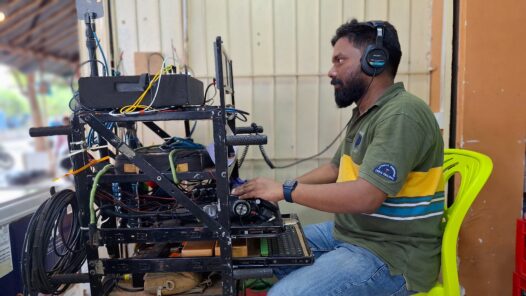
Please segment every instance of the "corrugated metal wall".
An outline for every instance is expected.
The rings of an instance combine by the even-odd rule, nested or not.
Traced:
[[[203,0],[190,0],[187,7],[188,15],[188,62],[195,76],[208,83],[214,74],[214,64],[212,43],[219,34],[233,61],[234,69],[237,107],[251,113],[249,120],[264,126],[269,142],[265,149],[272,158],[285,160],[307,157],[324,149],[348,121],[351,109],[338,110],[333,100],[333,89],[326,74],[330,67],[332,50],[330,39],[341,23],[353,17],[359,20],[386,19],[393,23],[398,30],[403,53],[398,78],[411,91],[427,101],[429,96],[432,0]],[[134,64],[133,55],[134,51],[158,51],[167,56],[173,56],[172,44],[180,59],[184,59],[183,24],[183,0],[136,0],[112,2],[117,48],[123,51],[123,69],[125,74],[133,74]],[[210,124],[200,121],[194,136],[196,140],[207,143],[212,140]],[[260,158],[259,150],[251,148],[247,158]],[[164,127],[169,130],[182,130],[181,125],[172,123]],[[321,156],[326,158],[331,157],[337,145]],[[142,131],[148,139],[148,131]]]

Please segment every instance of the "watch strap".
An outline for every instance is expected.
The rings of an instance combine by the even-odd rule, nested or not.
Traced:
[[[284,182],[283,187],[284,200],[290,203],[294,203],[293,199],[292,198],[292,193],[296,187],[298,182],[296,181],[298,180],[288,180]]]

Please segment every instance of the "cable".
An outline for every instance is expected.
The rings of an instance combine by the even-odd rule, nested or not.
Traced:
[[[153,109],[152,106],[156,98],[157,92],[159,88],[159,83],[157,86],[157,90],[153,98],[151,103],[147,106],[142,104],[142,102],[152,87],[157,81],[161,79],[162,74],[171,70],[173,67],[172,65],[165,67],[166,58],[163,62],[162,67],[155,75],[153,79],[152,79],[147,87],[137,99],[133,104],[124,106],[119,109],[119,113],[127,114],[133,112],[134,112],[138,109],[143,109],[140,111],[148,111]]]
[[[195,131],[197,124],[198,121],[196,119],[193,123],[192,128],[191,128],[188,136],[190,139]]]
[[[102,280],[102,295],[105,296],[109,295],[113,290],[118,280],[114,275],[106,275]]]
[[[238,160],[238,165],[240,169],[245,159],[248,152],[249,146],[247,145],[248,146],[244,146],[243,153],[242,151],[241,156]]]
[[[86,138],[86,143],[88,147],[91,147],[96,144],[98,145],[99,143],[99,139],[95,140],[95,135],[97,135],[98,136],[93,128],[91,128]],[[114,122],[106,122],[105,125],[106,129],[110,130],[113,128],[114,124]]]
[[[124,51],[120,49],[119,49],[120,51],[118,61],[114,68],[112,70],[112,76],[120,76],[124,73],[124,69],[121,70],[123,71],[119,71],[121,67],[123,58]]]
[[[93,184],[90,193],[90,199],[89,203],[90,211],[90,224],[94,224],[96,223],[96,219],[94,207],[95,201],[95,195],[97,190],[99,179],[100,181],[101,176],[105,174],[109,169],[113,167],[113,164],[109,164],[105,166],[104,165],[103,169],[98,172],[95,177],[93,181]]]
[[[71,170],[62,176],[57,178],[54,178],[53,181],[56,181],[61,178],[65,177],[69,175],[75,175],[81,172],[98,163],[109,160],[109,156],[105,156],[99,159],[92,160],[87,164],[80,168],[76,170]]]
[[[148,106],[147,110],[151,108],[153,105],[157,97],[158,92],[160,87],[162,75],[164,71],[166,71],[167,68],[165,66],[166,62],[166,58],[165,60],[164,58],[161,66],[159,78],[157,84],[155,93],[149,105]]]
[[[80,96],[78,91],[75,91],[73,95],[68,104],[68,106],[72,112],[76,114],[78,112],[82,110],[87,110],[92,111],[91,109],[86,107],[80,103],[79,96]]]
[[[167,140],[162,144],[159,147],[159,149],[165,151],[174,150],[187,150],[185,149],[193,150],[202,149],[206,148],[201,144],[197,143],[194,143],[192,139],[188,138],[182,138],[174,136]]]
[[[139,288],[141,287],[135,288],[130,288],[119,285],[117,281],[116,288],[117,286],[117,288],[127,292],[135,292],[144,291],[144,288]]]
[[[351,121],[349,119],[349,121],[345,126],[338,134],[330,144],[320,152],[314,155],[304,158],[292,163],[282,166],[275,166],[270,159],[266,153],[264,149],[263,145],[259,145],[259,149],[262,155],[264,160],[271,169],[281,169],[288,168],[308,160],[312,159],[321,155],[327,151],[338,139],[340,137],[344,130],[346,130],[349,125]],[[374,69],[374,72],[370,81],[364,93],[364,95],[367,93],[376,75],[376,69]]]
[[[100,52],[103,59],[104,63],[105,66],[103,70],[104,70],[105,76],[109,76],[108,64],[107,61],[106,57],[99,40],[95,31],[93,31],[93,36],[96,42],[98,48]]]
[[[205,103],[205,104],[212,103],[213,103],[215,97],[217,93],[217,88],[215,87],[216,83],[216,81],[214,77],[213,80],[207,87],[205,91],[204,99]],[[214,86],[214,92],[213,96],[209,99],[207,99],[207,94],[211,86]]]
[[[248,120],[247,115],[250,115],[250,113],[239,109],[234,108],[232,105],[227,105],[225,109],[226,114],[228,119],[231,120],[235,118],[243,122],[247,122]]]
[[[35,295],[39,293],[57,295],[63,293],[70,285],[57,283],[51,281],[52,276],[62,274],[71,274],[79,271],[86,258],[86,253],[81,237],[80,224],[80,211],[74,191],[68,189],[57,192],[39,207],[30,220],[23,244],[21,264],[22,278],[24,286],[24,295]],[[50,242],[58,259],[52,266],[48,260],[48,249]],[[70,230],[66,232],[64,223],[68,223],[67,211],[71,207],[71,223]]]
[[[345,126],[332,141],[329,145],[320,152],[314,155],[299,160],[283,166],[278,166],[274,165],[266,153],[264,149],[263,145],[259,145],[259,149],[262,155],[264,160],[271,169],[281,169],[288,168],[308,160],[312,159],[321,155],[326,152],[329,148],[333,146],[335,142],[339,139],[342,133],[346,130],[349,125],[351,121],[349,121]]]
[[[151,70],[150,68],[151,64],[150,61],[153,56],[159,56],[163,62],[163,65],[166,60],[166,59],[162,54],[155,52],[156,53],[149,54],[147,60],[147,73],[151,73],[150,70]]]
[[[179,150],[173,149],[169,154],[169,162],[173,178],[173,182],[176,184],[180,183],[179,182],[177,178],[176,171],[173,159],[173,155]]]
[[[217,93],[217,88],[214,88],[214,94],[211,98],[207,100],[206,97],[211,86],[215,85],[217,79],[213,78],[212,82],[206,87],[204,99],[205,103],[206,104],[210,102],[213,102],[215,97]],[[193,124],[189,134],[188,137],[191,138],[194,133],[195,129],[197,126],[197,120],[195,120]],[[175,58],[174,61],[175,63]]]
[[[79,74],[79,72],[82,67],[83,66],[93,61],[94,60],[86,60],[78,65],[72,75],[70,82],[70,88],[74,94],[76,92],[79,90],[75,90],[73,86],[74,79],[76,74]],[[101,61],[97,59],[96,62],[102,65],[103,69],[105,68],[105,64]]]
[[[173,43],[173,39],[171,39],[172,58],[177,67],[179,67],[180,63],[180,59],[177,53],[177,51]]]

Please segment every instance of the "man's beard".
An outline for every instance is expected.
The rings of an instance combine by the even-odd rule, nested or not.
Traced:
[[[340,87],[339,89],[335,89],[335,102],[339,108],[344,108],[349,106],[353,103],[359,104],[357,103],[364,95],[367,90],[367,84],[364,80],[359,78],[355,76],[351,76],[344,85],[343,81],[335,78],[331,80],[331,85],[339,85]]]

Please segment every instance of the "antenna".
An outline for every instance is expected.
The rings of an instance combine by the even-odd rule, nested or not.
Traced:
[[[102,0],[76,0],[77,16],[79,20],[84,20],[86,27],[85,33],[86,35],[86,46],[88,50],[89,61],[90,67],[90,76],[94,77],[98,76],[98,70],[97,59],[96,54],[97,42],[95,38],[95,24],[94,20],[104,16]]]

